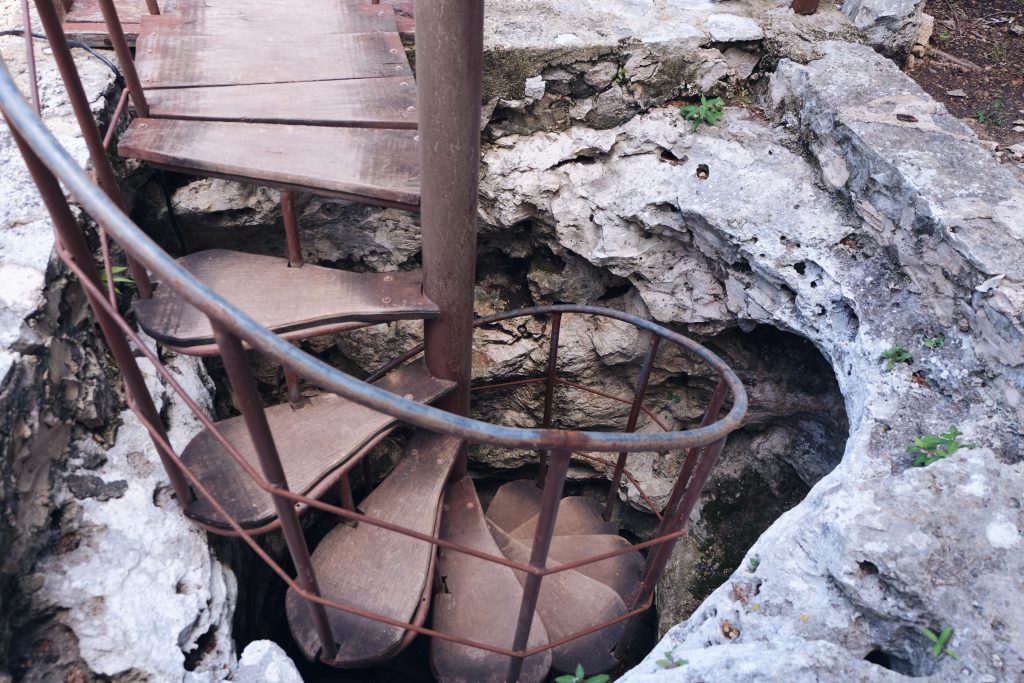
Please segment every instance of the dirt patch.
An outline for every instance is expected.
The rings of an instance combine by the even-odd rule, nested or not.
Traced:
[[[953,114],[971,125],[982,139],[996,141],[1001,149],[1024,142],[1024,0],[931,0],[925,10],[936,18],[930,46],[907,70],[918,83]]]

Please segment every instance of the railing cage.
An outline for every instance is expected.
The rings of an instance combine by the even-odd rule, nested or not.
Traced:
[[[678,539],[687,533],[687,522],[729,434],[741,424],[748,401],[739,379],[721,358],[689,338],[654,323],[616,310],[582,305],[552,305],[504,312],[475,320],[477,327],[521,316],[544,316],[549,320],[548,361],[543,375],[515,378],[475,390],[520,384],[538,384],[544,388],[543,422],[538,428],[516,428],[490,424],[419,403],[368,384],[424,352],[422,344],[397,358],[363,382],[307,354],[268,330],[195,279],[126,216],[96,122],[75,108],[93,160],[95,179],[85,174],[59,144],[19,92],[5,65],[0,71],[0,106],[53,221],[58,255],[80,281],[125,382],[128,405],[149,432],[178,500],[184,505],[196,497],[205,498],[227,524],[209,531],[237,536],[289,587],[308,603],[321,643],[321,657],[330,661],[336,648],[326,610],[340,610],[421,634],[509,657],[508,681],[516,681],[523,659],[641,614],[652,605],[655,586]],[[541,515],[528,563],[514,561],[445,540],[438,533],[424,534],[360,513],[344,493],[350,468],[365,460],[367,449],[345,463],[334,475],[344,480],[340,506],[290,490],[244,349],[249,348],[284,367],[292,389],[300,378],[324,392],[334,393],[419,428],[475,444],[538,451],[538,485],[543,487]],[[348,522],[373,525],[445,549],[511,568],[527,575],[514,641],[500,647],[425,627],[424,613],[409,623],[322,597],[298,516],[310,508]],[[142,298],[152,293],[151,277],[209,317],[234,398],[259,456],[260,470],[252,467],[181,385],[116,306],[108,237],[124,250]],[[604,519],[610,519],[625,477],[659,521],[651,538],[622,549],[555,566],[548,562],[551,532],[573,456],[609,473],[609,488],[604,507]],[[244,528],[193,471],[182,462],[169,440],[138,366],[136,352],[145,357],[229,455],[274,501],[277,520],[260,529]],[[527,648],[530,627],[543,578],[639,550],[647,552],[643,573],[623,615],[557,641]],[[562,319],[569,315],[599,316],[632,325],[649,336],[634,395],[625,399],[559,377],[558,354]],[[699,426],[675,432],[644,402],[659,347],[675,345],[704,363],[719,378]],[[596,393],[630,406],[627,422],[621,432],[592,432],[553,428],[555,387],[559,385]],[[626,467],[629,453],[663,454],[674,450],[686,454],[666,504],[659,509]],[[60,184],[64,185],[99,227],[105,283]],[[47,21],[48,36],[73,104],[85,98],[66,45]],[[280,527],[297,574],[292,576],[256,542],[256,535]],[[660,426],[661,432],[635,432],[641,413]],[[39,4],[41,15],[50,4],[45,0]]]

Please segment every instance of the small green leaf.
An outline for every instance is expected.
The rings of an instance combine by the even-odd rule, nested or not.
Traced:
[[[580,679],[583,679],[585,675],[585,670],[581,663],[578,663],[575,672],[575,676]]]
[[[610,680],[610,676],[607,674],[601,674],[594,676],[587,679],[586,683],[606,683]]]
[[[938,643],[938,636],[931,629],[927,628],[921,628],[920,631],[928,640],[934,643]]]
[[[555,683],[577,683],[578,679],[572,675],[563,675],[559,676],[555,679]]]

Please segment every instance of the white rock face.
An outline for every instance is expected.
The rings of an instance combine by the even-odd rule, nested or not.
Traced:
[[[39,570],[46,579],[36,599],[62,609],[59,619],[77,635],[80,654],[92,671],[114,677],[131,671],[147,680],[194,682],[220,681],[231,671],[235,660],[230,626],[238,590],[232,572],[211,554],[204,531],[195,526],[181,512],[147,431],[130,411],[124,411],[114,447],[104,450],[93,443],[76,444],[82,459],[101,452],[107,463],[87,475],[98,489],[119,485],[109,497],[92,495],[74,480],[65,502],[80,496],[82,539],[74,551],[53,556]],[[166,411],[170,443],[180,450],[201,428],[201,424],[175,395],[157,378],[151,364],[141,363],[158,411]],[[182,355],[169,364],[178,381],[194,397],[210,396],[201,362]],[[187,671],[184,660],[202,645],[203,652]]]
[[[233,679],[234,683],[304,683],[293,662],[277,644],[270,641],[263,640],[250,643],[242,653],[237,670]]]
[[[704,27],[714,42],[735,42],[760,40],[764,38],[764,33],[758,23],[750,18],[728,14],[713,14],[704,22]]]
[[[888,55],[896,57],[906,56],[914,45],[916,37],[924,20],[925,0],[843,0],[841,7],[842,11],[847,14],[856,26],[864,31],[870,44]]]
[[[1024,669],[1019,643],[1024,637],[1024,617],[1005,605],[1024,601],[1020,561],[1022,457],[1019,403],[1011,399],[1021,380],[1018,284],[1024,189],[984,153],[970,134],[887,61],[866,47],[824,44],[821,58],[806,65],[782,63],[771,87],[777,115],[792,131],[764,123],[739,110],[730,110],[717,128],[701,127],[694,135],[672,111],[654,112],[607,130],[579,129],[500,139],[486,150],[483,212],[490,225],[508,227],[530,220],[550,233],[553,248],[563,249],[632,282],[653,318],[666,322],[762,322],[803,334],[830,360],[846,399],[851,431],[842,463],[815,486],[805,501],[779,519],[749,552],[761,559],[755,573],[745,564],[684,623],[671,631],[648,658],[621,680],[724,681],[896,680],[897,673],[946,680],[1015,680]],[[922,469],[912,468],[905,449],[916,435],[942,432],[955,423],[977,447]],[[939,630],[954,628],[950,648],[961,658],[934,657],[921,629]],[[897,341],[913,349],[913,364],[885,371],[878,356]],[[692,663],[665,671],[655,663],[667,650]],[[818,166],[806,164],[796,134],[808,141]],[[944,333],[946,345],[929,350],[922,339]]]

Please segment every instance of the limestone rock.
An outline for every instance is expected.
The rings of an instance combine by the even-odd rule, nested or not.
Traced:
[[[703,27],[708,31],[713,41],[723,43],[753,41],[764,39],[764,33],[758,23],[750,18],[729,14],[713,14],[707,18]]]
[[[894,57],[904,57],[914,45],[924,17],[925,0],[843,0],[841,8],[857,27],[864,31],[871,45],[885,54]]]
[[[264,640],[251,642],[243,651],[240,658],[238,668],[233,679],[234,683],[304,683],[293,662],[277,643]]]

